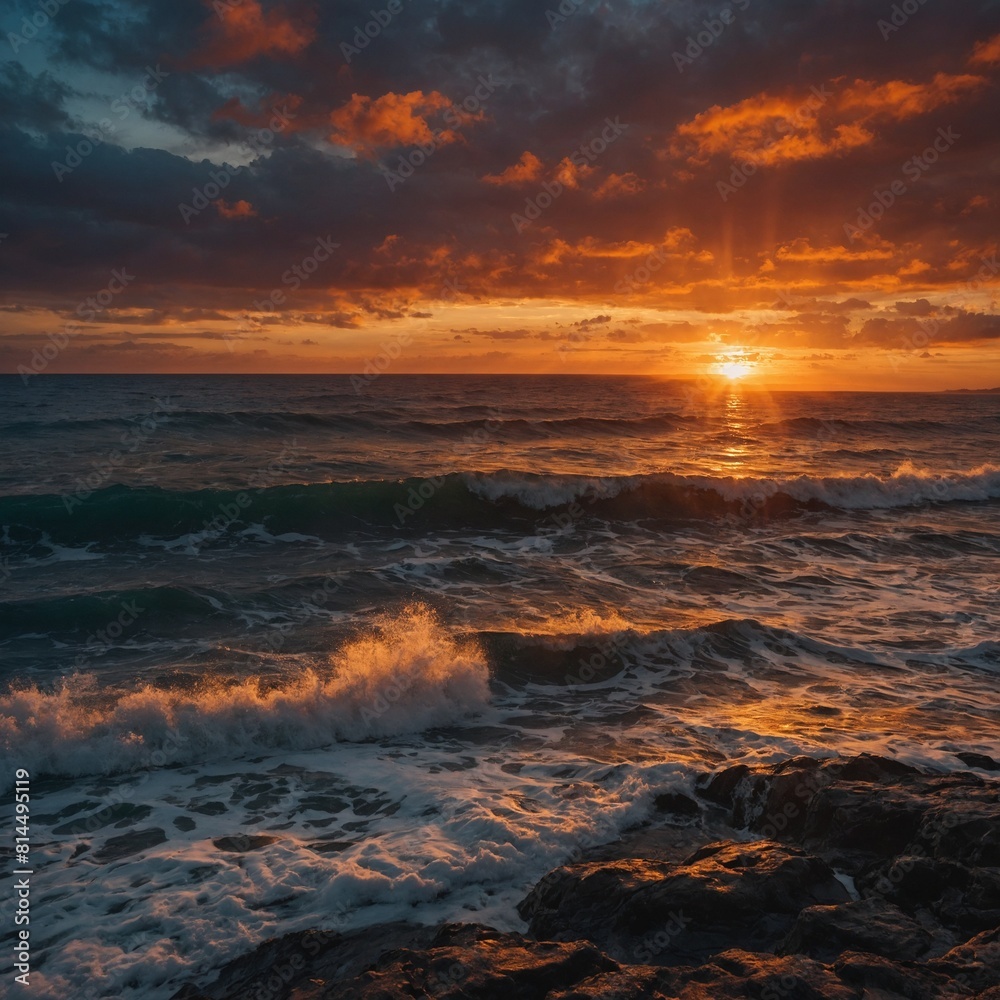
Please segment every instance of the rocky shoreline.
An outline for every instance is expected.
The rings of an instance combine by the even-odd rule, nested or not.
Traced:
[[[919,1000],[958,997],[1000,1000],[1000,779],[1000,763],[979,754],[959,755],[969,771],[937,774],[872,755],[827,760],[799,757],[757,771],[740,764],[701,777],[695,797],[666,792],[656,800],[661,819],[547,874],[518,906],[528,933],[506,933],[478,925],[384,925],[346,934],[310,930],[269,941],[227,966],[213,984],[182,987],[173,1000],[643,1000],[647,998],[794,1000]]]

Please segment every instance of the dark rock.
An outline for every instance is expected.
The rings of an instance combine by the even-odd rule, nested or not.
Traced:
[[[772,1000],[856,1000],[857,993],[840,982],[835,974],[821,964],[800,956],[777,957],[772,955],[730,951],[717,956],[706,967],[684,970],[683,977],[688,983],[680,997],[684,1000],[734,1000],[741,998]]]
[[[414,997],[433,997],[439,1000],[511,1000],[546,1000],[555,989],[566,988],[601,973],[618,970],[618,965],[585,942],[561,943],[532,941],[517,934],[505,934],[482,927],[453,925],[444,927],[426,951],[398,950],[383,955],[371,970],[319,994],[325,1000],[410,1000]]]
[[[657,811],[675,816],[688,817],[696,817],[701,815],[702,808],[695,800],[682,793],[664,793],[657,796],[654,804]]]
[[[967,786],[944,790],[923,814],[921,823],[914,839],[916,844],[932,857],[957,861],[968,866],[1000,866],[1000,801],[996,788]]]
[[[854,851],[864,842],[866,852],[886,856],[901,848],[916,831],[921,813],[919,796],[909,799],[901,785],[904,779],[919,780],[922,774],[911,766],[873,755],[863,754],[853,758],[820,761],[806,757],[793,758],[761,771],[752,771],[745,765],[732,766],[702,781],[697,794],[730,810],[730,822],[738,829],[748,828],[766,838],[803,842],[806,837],[815,838],[818,831],[843,832],[839,842],[829,846]],[[832,825],[837,809],[853,812],[858,800],[876,798],[859,823],[866,828],[864,834]],[[883,818],[887,824],[880,837],[870,838],[870,827]]]
[[[550,994],[547,1000],[719,1000],[746,998],[772,1000],[857,1000],[858,993],[840,982],[833,972],[816,962],[799,956],[781,957],[748,953],[734,950],[717,955],[710,963],[698,968],[655,969],[646,967],[627,967],[591,978],[571,989]]]
[[[968,766],[971,767],[991,771],[1000,771],[1000,763],[990,756],[982,754],[970,752],[961,752],[954,755]]]
[[[854,758],[819,761],[799,757],[755,772],[743,765],[727,768],[699,782],[698,796],[728,809],[733,827],[759,833],[764,838],[796,842],[823,856],[848,858],[859,871],[866,859],[889,859],[915,844],[931,856],[964,858],[978,864],[1000,863],[1000,833],[988,834],[989,821],[997,816],[997,790],[975,775],[965,772],[946,776],[929,776],[908,765],[864,753]],[[979,854],[961,855],[962,839]],[[955,831],[962,825],[972,825],[963,833]]]
[[[919,915],[921,911],[932,914],[943,926],[959,934],[971,935],[1000,925],[1000,869],[994,867],[970,869],[957,863],[918,856],[901,856],[890,862],[874,866],[858,878],[857,885],[862,894],[880,896],[894,903],[912,915]]]
[[[589,939],[618,960],[667,965],[700,960],[730,948],[773,950],[784,938],[802,909],[817,904],[847,902],[851,897],[826,863],[795,848],[769,843],[742,845],[722,843],[702,848],[681,865],[633,859],[606,864],[582,864],[560,869],[537,886],[518,908],[535,937],[558,940]]]
[[[1000,926],[1000,869],[993,867],[973,870],[964,892],[949,886],[942,894],[942,902],[935,908],[935,912],[942,921],[963,931],[978,933]]]
[[[935,941],[928,931],[896,906],[881,900],[867,899],[834,906],[818,906],[806,908],[800,913],[792,930],[778,951],[782,954],[803,954],[828,963],[847,951],[861,951],[901,960],[913,960],[926,956]]]
[[[890,862],[879,862],[857,877],[856,885],[862,893],[874,893],[892,902],[911,913],[919,907],[930,908],[949,890],[964,892],[970,881],[969,869],[955,863],[942,861],[924,856],[901,855]]]
[[[827,765],[828,770],[832,772],[839,781],[859,781],[869,783],[883,783],[904,776],[921,774],[919,769],[896,760],[866,753],[862,753],[856,757],[843,759],[836,759]]]
[[[836,851],[887,858],[902,853],[914,839],[928,805],[921,797],[900,786],[882,787],[859,783],[837,783],[818,790],[809,803],[800,841],[812,850]]]
[[[735,791],[740,782],[753,774],[748,766],[741,764],[731,767],[708,777],[703,785],[699,786],[697,793],[703,798],[718,805],[726,807],[732,807]]]
[[[1000,927],[980,934],[965,943],[954,948],[938,960],[929,964],[934,971],[949,976],[954,981],[960,983],[975,993],[985,991],[1000,985]]]
[[[663,793],[655,803],[669,821],[635,828],[613,843],[590,849],[540,881],[518,908],[531,927],[529,937],[466,924],[432,928],[403,924],[382,925],[347,934],[318,931],[287,935],[226,966],[213,985],[187,985],[174,1000],[247,1000],[263,991],[272,1000],[738,1000],[932,1000],[961,997],[1000,1000],[1000,782],[965,771],[933,775],[871,754],[845,759],[794,758],[768,768],[728,767],[698,782],[697,801],[677,792]],[[142,831],[106,842],[111,857],[132,854],[143,837],[163,831]],[[274,838],[235,836],[214,841],[219,850],[253,850]],[[761,841],[734,843],[723,815],[743,831],[762,836]],[[862,898],[853,900],[833,869],[852,875]],[[345,843],[333,834],[313,846],[334,851]]]
[[[933,970],[927,966],[906,962],[897,962],[877,955],[848,952],[834,964],[833,969],[842,982],[857,989],[864,1000],[905,998],[909,1000],[942,1000],[948,998],[975,995],[966,989],[957,986],[953,978],[945,972]]]
[[[345,934],[330,931],[314,930],[294,933],[264,942],[252,952],[227,963],[212,984],[195,988],[193,983],[174,995],[170,1000],[244,1000],[256,996],[266,996],[271,1000],[285,1000],[313,980],[333,981],[356,976],[375,963],[381,955],[393,948],[428,948],[439,932],[436,928],[393,922]]]

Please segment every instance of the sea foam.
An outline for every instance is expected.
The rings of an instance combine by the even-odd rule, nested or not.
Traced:
[[[76,674],[64,679],[54,691],[24,686],[0,697],[0,741],[4,757],[15,753],[19,767],[30,767],[33,774],[98,774],[235,756],[268,748],[311,749],[339,741],[365,740],[452,724],[486,707],[489,702],[489,672],[484,655],[474,642],[459,642],[425,605],[412,605],[398,614],[377,617],[370,632],[354,639],[326,658],[276,657],[277,676],[206,682],[194,689],[161,688],[147,684],[134,691],[101,691],[93,674]]]

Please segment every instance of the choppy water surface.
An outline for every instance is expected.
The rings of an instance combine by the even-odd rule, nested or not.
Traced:
[[[650,815],[653,796],[722,761],[872,750],[944,768],[959,767],[955,750],[1000,751],[997,717],[1000,396],[764,393],[651,379],[384,377],[356,392],[349,378],[49,378],[0,380],[0,651],[3,675],[0,721],[5,766],[33,772],[36,908],[44,908],[47,943],[32,956],[39,996],[64,996],[98,981],[110,996],[159,998],[272,935],[310,926],[349,927],[390,919],[466,919],[519,928],[513,905],[538,878],[577,848],[607,840]]]

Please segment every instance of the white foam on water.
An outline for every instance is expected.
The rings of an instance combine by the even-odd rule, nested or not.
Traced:
[[[415,605],[396,616],[377,618],[372,633],[348,643],[328,658],[280,657],[280,679],[252,677],[225,683],[207,681],[194,691],[145,685],[137,690],[102,692],[94,675],[73,674],[52,691],[21,686],[0,697],[0,756],[9,779],[13,766],[29,768],[33,774],[75,775],[113,773],[160,764],[167,760],[192,762],[275,748],[307,749],[342,740],[358,740],[409,732],[454,723],[484,708],[489,702],[489,672],[484,656],[474,643],[456,641],[426,606]]]
[[[75,737],[20,716],[16,735],[59,741],[59,760],[81,778],[36,797],[33,896],[44,909],[46,939],[33,958],[32,994],[42,998],[83,997],[92,984],[125,1000],[166,1000],[186,981],[210,982],[222,964],[251,950],[264,939],[306,928],[349,929],[387,921],[479,921],[504,929],[523,929],[514,907],[546,872],[650,817],[656,793],[671,790],[692,793],[696,775],[723,760],[762,764],[796,755],[875,752],[920,765],[963,769],[953,753],[972,739],[980,752],[1000,754],[1000,742],[960,730],[955,719],[970,719],[993,678],[936,667],[903,673],[901,660],[796,637],[750,622],[729,622],[701,632],[624,632],[629,664],[597,694],[592,687],[539,684],[489,697],[484,663],[476,646],[458,642],[425,608],[414,608],[337,651],[326,675],[286,677],[270,692],[257,684],[209,690],[203,705],[193,693],[137,692],[87,714],[84,694],[35,704],[39,711],[61,710]],[[208,762],[104,777],[137,757],[116,727],[128,724],[151,746],[151,734],[171,724],[188,742],[162,743],[167,765],[196,760]],[[399,671],[414,679],[391,709],[363,724],[356,712],[386,695],[380,679],[399,681]],[[380,726],[378,740],[332,742],[330,732],[372,734]],[[609,622],[582,613],[573,622],[599,634]],[[82,757],[95,739],[118,761]],[[138,832],[163,841],[144,847],[121,840]],[[238,851],[228,851],[221,837],[233,838]],[[323,736],[327,745],[297,749]],[[735,643],[747,654],[727,656]],[[448,727],[420,734],[431,723]]]
[[[510,472],[465,476],[472,492],[489,500],[511,498],[531,509],[543,510],[570,504],[585,497],[589,500],[605,500],[650,485],[662,485],[690,489],[712,490],[728,501],[762,498],[783,494],[802,502],[817,501],[845,510],[887,509],[913,506],[929,502],[978,501],[1000,498],[1000,467],[988,464],[964,471],[941,473],[919,468],[907,460],[888,477],[871,474],[815,477],[806,475],[785,478],[692,476],[658,473],[643,476],[597,477],[574,475],[542,475]]]

